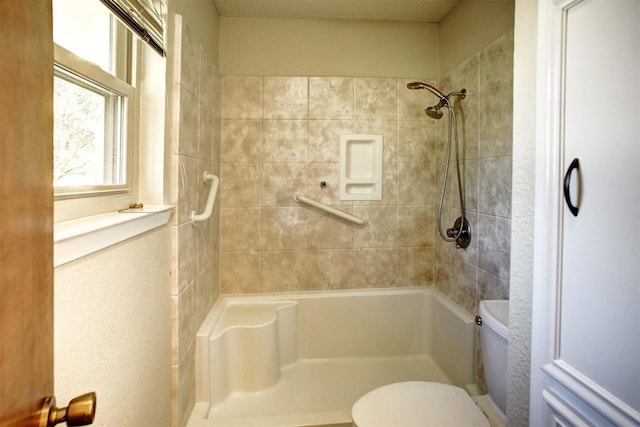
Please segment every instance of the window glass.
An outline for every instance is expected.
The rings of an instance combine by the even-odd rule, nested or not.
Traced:
[[[82,78],[57,70],[54,80],[54,187],[116,185],[124,183],[124,156],[121,156],[123,139],[121,114],[124,101],[123,97]]]
[[[133,165],[126,162],[136,157],[132,154],[136,144],[133,131],[135,89],[128,81],[133,72],[131,65],[133,52],[128,32],[99,0],[53,0],[54,22],[54,176],[55,199],[91,197],[101,195],[131,193],[133,189]]]
[[[113,34],[112,21],[112,13],[97,0],[53,0],[53,36],[54,42],[77,55],[99,66],[106,71],[113,73],[114,69],[112,49]]]

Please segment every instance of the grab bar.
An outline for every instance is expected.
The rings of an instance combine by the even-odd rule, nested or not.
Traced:
[[[196,211],[192,211],[190,216],[191,222],[195,227],[196,222],[200,222],[209,219],[212,213],[215,200],[219,184],[219,178],[213,174],[211,174],[208,172],[204,172],[203,177],[205,183],[211,183],[211,186],[206,204],[204,212],[200,214],[196,214]]]
[[[309,198],[305,196],[301,193],[295,193],[293,197],[293,201],[300,203],[304,203],[322,210],[326,212],[344,219],[359,225],[365,225],[367,221],[364,219],[355,216],[348,213],[335,208],[329,206],[322,203]]]

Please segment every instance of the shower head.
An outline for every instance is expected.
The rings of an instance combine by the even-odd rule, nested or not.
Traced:
[[[440,119],[444,115],[440,108],[445,107],[450,108],[449,98],[452,96],[457,96],[463,99],[466,97],[466,89],[463,89],[459,92],[452,92],[446,95],[434,87],[424,82],[412,82],[407,84],[407,88],[412,90],[425,89],[431,92],[439,98],[439,102],[433,106],[425,109],[425,113],[430,117],[434,119]]]
[[[436,119],[441,119],[443,115],[443,112],[441,111],[441,107],[438,105],[430,107],[429,107],[425,109],[425,113],[431,118]]]

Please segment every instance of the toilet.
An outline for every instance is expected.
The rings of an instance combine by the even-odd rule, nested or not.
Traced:
[[[447,384],[424,381],[409,381],[390,384],[374,389],[363,396],[352,406],[352,421],[354,427],[387,427],[391,426],[414,427],[439,426],[463,427],[484,427],[505,425],[507,348],[508,344],[508,300],[487,300],[480,302],[479,313],[482,323],[480,330],[486,383],[489,394],[472,399],[462,388]]]

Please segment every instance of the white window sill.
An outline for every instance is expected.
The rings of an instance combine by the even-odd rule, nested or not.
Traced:
[[[113,212],[54,224],[54,268],[133,237],[168,223],[172,208],[168,206],[146,206],[142,209],[134,209],[118,212]]]

